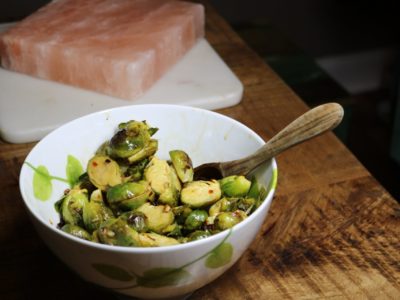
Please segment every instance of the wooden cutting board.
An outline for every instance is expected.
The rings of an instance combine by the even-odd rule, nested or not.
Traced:
[[[209,109],[217,109],[232,106],[240,102],[243,90],[242,84],[235,75],[204,38],[202,39],[142,97],[132,101],[124,100],[58,83],[32,77],[0,68],[0,137],[7,142],[16,143],[32,142],[39,140],[55,128],[69,121],[86,114],[115,107],[138,104],[157,103],[186,105]],[[9,24],[0,24],[0,32],[12,25]]]

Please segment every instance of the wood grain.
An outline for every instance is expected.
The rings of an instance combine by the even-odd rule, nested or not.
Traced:
[[[227,272],[212,283],[195,292],[189,299],[311,299],[326,298],[349,299],[400,299],[400,206],[332,133],[327,133],[286,151],[277,157],[279,171],[278,188],[270,212],[259,234],[243,257]],[[18,189],[18,177],[22,162],[34,144],[12,145],[0,141],[0,299],[116,299],[116,295],[83,281],[53,256],[36,234],[25,211]],[[207,20],[206,27],[208,40],[243,83],[245,88],[242,103],[234,107],[219,111],[236,119],[253,129],[266,140],[270,138],[292,120],[308,110],[304,102],[250,49],[215,11],[206,3]]]

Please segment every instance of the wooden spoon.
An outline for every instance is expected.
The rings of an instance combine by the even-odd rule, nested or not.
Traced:
[[[224,162],[218,162],[202,164],[194,169],[194,178],[197,180],[217,179],[231,175],[246,175],[264,162],[279,154],[285,150],[291,147],[323,133],[336,127],[342,120],[344,112],[342,107],[336,103],[328,103],[316,107],[303,114],[288,125],[272,138],[264,145],[253,154],[244,158],[236,160]]]

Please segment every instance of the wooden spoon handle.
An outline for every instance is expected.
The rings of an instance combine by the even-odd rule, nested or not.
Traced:
[[[316,107],[303,114],[288,125],[271,139],[263,146],[253,154],[243,159],[222,163],[224,164],[223,168],[230,174],[241,174],[245,175],[264,162],[291,147],[334,128],[341,122],[344,112],[342,107],[336,103],[328,103]]]

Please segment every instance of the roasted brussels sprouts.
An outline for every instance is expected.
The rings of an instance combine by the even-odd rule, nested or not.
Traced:
[[[88,194],[91,194],[96,188],[90,180],[89,176],[87,172],[86,172],[79,176],[78,180],[74,186],[73,188],[76,189],[86,189],[88,192]]]
[[[203,239],[212,235],[211,234],[209,231],[197,230],[188,235],[189,240],[192,241]]]
[[[247,216],[244,212],[240,210],[237,210],[233,212],[223,212],[217,215],[215,219],[214,224],[215,224],[217,229],[221,230],[225,230],[230,228],[244,220]]]
[[[179,243],[176,239],[162,235],[152,232],[148,232],[150,233],[143,233],[139,234],[140,245],[143,247],[153,247],[166,246],[179,244]]]
[[[83,208],[83,220],[85,227],[89,232],[93,232],[95,230],[99,227],[101,223],[113,217],[114,217],[113,213],[109,207],[104,203],[102,193],[100,189],[98,189],[91,193],[90,200]]]
[[[97,231],[97,237],[100,242],[105,244],[121,246],[142,246],[140,241],[138,232],[128,225],[126,221],[120,218],[113,218],[107,220],[101,224]]]
[[[181,182],[184,183],[188,182],[193,181],[194,172],[193,169],[192,162],[190,158],[187,153],[181,150],[173,150],[169,152],[169,153],[173,166]]]
[[[79,226],[70,224],[66,224],[60,229],[63,231],[74,236],[88,241],[92,240],[91,236],[86,230]]]
[[[190,230],[195,230],[200,228],[201,226],[206,220],[208,216],[207,212],[205,210],[201,210],[197,209],[197,210],[192,211],[188,216],[185,221],[185,229]]]
[[[142,160],[128,166],[127,167],[125,173],[125,175],[129,181],[137,181],[142,180],[145,167],[146,167],[149,162],[150,161],[146,158]]]
[[[107,198],[108,202],[111,207],[115,212],[132,210],[137,208],[143,204],[148,200],[152,200],[154,196],[154,193],[151,188],[147,181],[142,180],[138,182],[128,182],[117,185],[112,187],[108,189],[107,194]]]
[[[250,188],[251,184],[251,181],[250,181],[243,176],[232,175],[224,178],[220,180],[220,184],[221,188],[223,194],[230,197],[241,197],[245,196],[248,192]]]
[[[146,225],[146,217],[143,212],[135,211],[129,211],[120,215],[119,218],[127,222],[127,224],[138,232],[144,232],[148,231],[148,227]]]
[[[193,180],[194,172],[191,159],[187,153],[182,150],[170,150],[169,155],[170,160],[158,158],[156,154],[158,149],[158,141],[151,136],[159,129],[150,127],[145,121],[131,121],[119,124],[117,132],[100,146],[88,163],[86,172],[80,176],[78,182],[74,183],[70,190],[66,190],[64,197],[55,203],[55,208],[61,217],[59,228],[65,232],[80,238],[98,243],[120,246],[139,247],[154,247],[172,245],[199,240],[230,228],[243,220],[255,210],[265,198],[267,191],[254,177],[251,181],[240,175],[229,176],[218,180]]]
[[[225,198],[220,199],[209,208],[209,215],[211,216],[215,216],[219,214],[221,212],[232,211],[235,203],[237,201],[236,197],[235,199],[230,199],[223,197]]]
[[[87,166],[87,170],[90,180],[95,186],[103,191],[107,190],[108,187],[111,187],[121,183],[122,181],[121,173],[120,168],[117,162],[113,160],[107,156],[97,155],[90,159]]]
[[[142,160],[146,158],[154,155],[158,149],[158,142],[159,141],[151,139],[147,145],[146,145],[140,150],[131,156],[128,157],[128,161],[131,163],[133,163]]]
[[[158,233],[162,233],[163,229],[170,225],[174,222],[174,215],[170,206],[166,205],[158,205],[156,206],[149,203],[145,203],[136,210],[137,211],[143,213],[145,216],[145,223],[149,230]]]
[[[182,226],[180,225],[176,222],[173,222],[175,223],[169,225],[162,230],[162,234],[166,235],[167,236],[176,237],[180,237],[182,234]]]
[[[237,203],[237,208],[245,212],[248,216],[252,210],[255,209],[256,205],[256,199],[252,198],[241,198]]]
[[[217,180],[204,181],[200,180],[198,181],[194,181],[187,183],[181,191],[181,199],[182,203],[189,205],[191,207],[197,208],[202,207],[213,204],[220,199],[221,195],[221,191],[220,186]]]
[[[176,176],[174,169],[164,160],[159,159],[154,156],[144,171],[144,178],[149,182],[151,187],[156,194],[158,194],[158,200],[163,203],[172,206],[177,206],[179,194],[181,187],[180,183]]]
[[[144,149],[149,144],[153,130],[150,130],[150,128],[145,122],[141,122],[132,120],[126,123],[122,123],[119,125],[119,129],[111,139],[109,145],[111,152],[113,157],[128,158],[136,154],[140,151]]]
[[[61,213],[62,219],[64,223],[73,225],[84,226],[83,217],[83,212],[84,208],[88,203],[88,195],[87,190],[75,189],[71,189],[62,201],[61,208]]]

